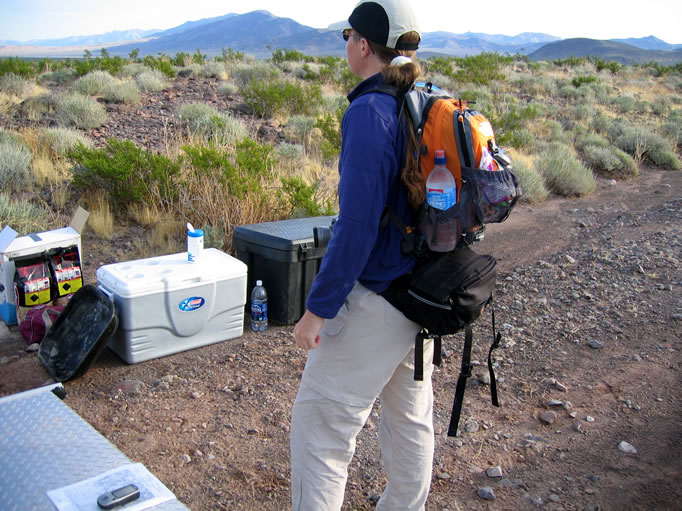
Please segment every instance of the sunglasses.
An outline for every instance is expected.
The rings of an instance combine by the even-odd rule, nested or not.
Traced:
[[[349,40],[352,30],[351,28],[347,28],[343,30],[342,33],[343,40],[347,42]]]

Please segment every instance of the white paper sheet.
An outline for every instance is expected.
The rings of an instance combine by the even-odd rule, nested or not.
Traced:
[[[169,490],[141,463],[131,463],[68,486],[48,491],[47,495],[59,511],[101,511],[97,503],[97,498],[103,494],[130,484],[135,484],[140,490],[140,498],[123,506],[117,507],[115,511],[136,511],[150,508],[164,502],[175,499],[174,494]]]

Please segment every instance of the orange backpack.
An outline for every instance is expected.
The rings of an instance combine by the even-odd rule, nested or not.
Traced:
[[[433,231],[433,224],[456,223],[459,235],[458,246],[482,239],[485,224],[504,221],[520,196],[521,190],[513,170],[511,161],[497,145],[491,123],[482,113],[469,108],[466,101],[453,98],[429,84],[418,84],[402,97],[410,113],[420,149],[419,159],[421,172],[426,179],[435,166],[435,151],[442,148],[445,152],[447,167],[453,175],[457,188],[457,202],[450,210],[440,211],[425,205],[420,215],[420,228],[423,233]]]

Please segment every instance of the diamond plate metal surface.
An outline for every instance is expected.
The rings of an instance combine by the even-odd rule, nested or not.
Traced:
[[[55,510],[47,495],[47,491],[69,485],[131,462],[125,455],[65,404],[51,390],[52,386],[0,398],[0,508],[5,511]],[[188,510],[177,500],[158,505],[154,510]]]

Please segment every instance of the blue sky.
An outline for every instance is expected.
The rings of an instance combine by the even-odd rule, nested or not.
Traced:
[[[189,21],[232,13],[243,13],[258,9],[267,10],[277,16],[291,18],[300,23],[319,29],[347,18],[357,0],[246,0],[0,0],[0,40],[15,40],[22,41],[104,33],[115,30],[137,29],[167,29]],[[682,44],[682,3],[678,0],[572,0],[561,5],[547,0],[489,0],[468,3],[456,0],[417,0],[412,2],[418,14],[422,30],[428,32],[440,30],[456,33],[471,31],[492,34],[516,35],[522,32],[542,32],[563,38],[582,37],[601,39],[654,36],[673,44]]]

